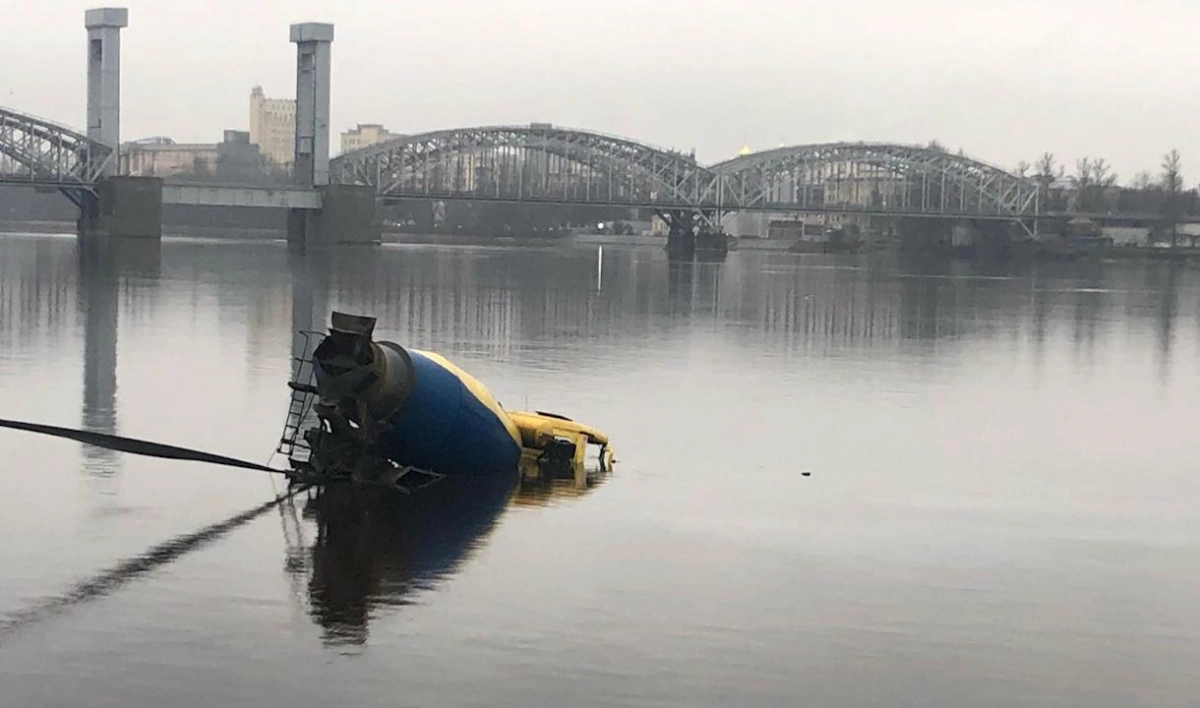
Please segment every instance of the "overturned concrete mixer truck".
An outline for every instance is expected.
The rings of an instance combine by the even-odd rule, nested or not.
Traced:
[[[333,312],[328,334],[306,341],[291,381],[292,399],[278,451],[290,459],[294,480],[318,483],[345,480],[385,484],[411,493],[448,476],[496,476],[514,474],[582,475],[591,448],[595,450],[595,469],[610,471],[614,458],[608,437],[596,429],[552,413],[506,411],[483,384],[440,355],[373,339],[376,318]]]

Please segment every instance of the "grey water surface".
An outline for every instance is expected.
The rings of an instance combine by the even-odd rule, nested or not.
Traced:
[[[983,266],[945,260],[733,251],[724,263],[671,264],[660,249],[570,244],[348,248],[299,258],[279,243],[185,240],[80,248],[73,237],[2,235],[0,239],[0,417],[94,429],[267,462],[282,429],[295,329],[320,329],[334,307],[377,316],[377,336],[444,354],[490,386],[506,407],[559,411],[610,433],[618,461],[614,474],[588,487],[527,485],[510,493],[397,509],[386,501],[322,497],[267,504],[283,485],[257,472],[134,457],[19,432],[0,431],[0,706],[766,706],[1195,706],[1200,684],[1200,270],[1162,263],[1095,263]]]

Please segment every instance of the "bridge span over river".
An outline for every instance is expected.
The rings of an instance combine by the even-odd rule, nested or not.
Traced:
[[[296,44],[297,111],[293,186],[194,184],[118,174],[120,30],[127,25],[127,10],[104,8],[86,12],[89,45],[87,131],[80,131],[12,109],[0,108],[0,182],[60,191],[80,208],[80,232],[160,234],[162,203],[289,209],[289,233],[299,240],[359,240],[375,231],[375,203],[417,199],[489,201],[630,208],[655,211],[671,225],[673,238],[686,232],[719,231],[722,217],[735,212],[782,213],[845,213],[937,219],[1005,221],[1031,226],[1042,215],[1038,183],[977,159],[926,147],[882,142],[841,142],[791,146],[747,154],[714,164],[700,164],[692,153],[649,145],[637,140],[543,123],[446,129],[412,135],[329,159],[329,94],[333,25],[310,23],[291,26],[291,41]]]
[[[330,162],[330,183],[371,186],[384,199],[437,198],[674,209],[782,211],[863,211],[883,214],[1005,219],[1037,216],[1038,184],[971,158],[917,146],[883,143],[847,142],[794,146],[745,155],[714,165],[700,165],[693,155],[592,131],[533,124],[526,126],[495,126],[449,129],[410,136],[335,157]],[[0,106],[0,182],[57,188],[77,203],[110,171],[117,151],[63,125]],[[287,193],[286,187],[260,190]]]
[[[418,199],[488,201],[639,208],[670,215],[690,212],[712,225],[729,212],[856,213],[890,216],[1021,221],[1038,217],[1038,184],[974,159],[921,147],[886,143],[834,143],[794,146],[745,155],[713,165],[699,164],[693,155],[592,131],[533,124],[449,129],[410,136],[335,157],[329,163],[329,184],[367,188],[382,202]],[[0,107],[0,183],[17,183],[58,190],[82,208],[101,193],[116,151],[65,126]],[[315,186],[269,187],[169,181],[161,186],[163,203],[321,210],[325,195]]]
[[[713,165],[702,165],[690,154],[596,132],[536,123],[522,126],[494,126],[448,129],[409,136],[342,155],[330,161],[330,178],[335,183],[370,185],[382,199],[437,198],[615,206],[668,210],[797,212],[845,211],[955,218],[1020,219],[1038,215],[1038,184],[974,159],[922,147],[884,143],[849,142],[794,146],[745,155]]]

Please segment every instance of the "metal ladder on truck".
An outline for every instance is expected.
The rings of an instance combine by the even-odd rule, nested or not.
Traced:
[[[292,464],[293,468],[308,463],[311,457],[312,451],[308,443],[303,437],[303,431],[316,396],[314,361],[311,353],[324,337],[323,332],[301,331],[297,333],[304,341],[300,355],[293,358],[293,375],[287,386],[292,390],[283,432],[276,452],[285,455]]]

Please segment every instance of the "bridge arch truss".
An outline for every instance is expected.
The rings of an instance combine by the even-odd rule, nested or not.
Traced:
[[[25,183],[57,188],[78,204],[84,191],[92,191],[95,182],[112,156],[111,149],[61,125],[0,107],[0,182]]]
[[[399,198],[459,198],[483,200],[676,208],[715,206],[731,193],[721,193],[725,181],[697,163],[691,154],[652,147],[627,139],[586,131],[560,128],[544,124],[522,126],[499,126],[453,129],[410,136],[339,156],[331,161],[331,180],[338,183],[374,185],[379,196]]]
[[[1004,170],[967,157],[935,149],[887,143],[830,143],[789,147],[749,154],[713,166],[709,169],[726,180],[732,193],[730,201],[745,209],[769,211],[835,211],[923,216],[1006,219],[1018,219],[1036,216],[1039,210],[1038,183],[1016,176]]]
[[[649,207],[662,210],[689,209],[719,213],[742,210],[777,212],[846,212],[962,218],[1021,219],[1039,215],[1039,191],[1036,182],[960,154],[922,147],[884,143],[832,143],[781,148],[746,155],[705,168],[693,156],[595,132],[535,124],[452,129],[413,135],[339,156],[330,163],[333,182],[374,186],[380,197],[462,199]]]

